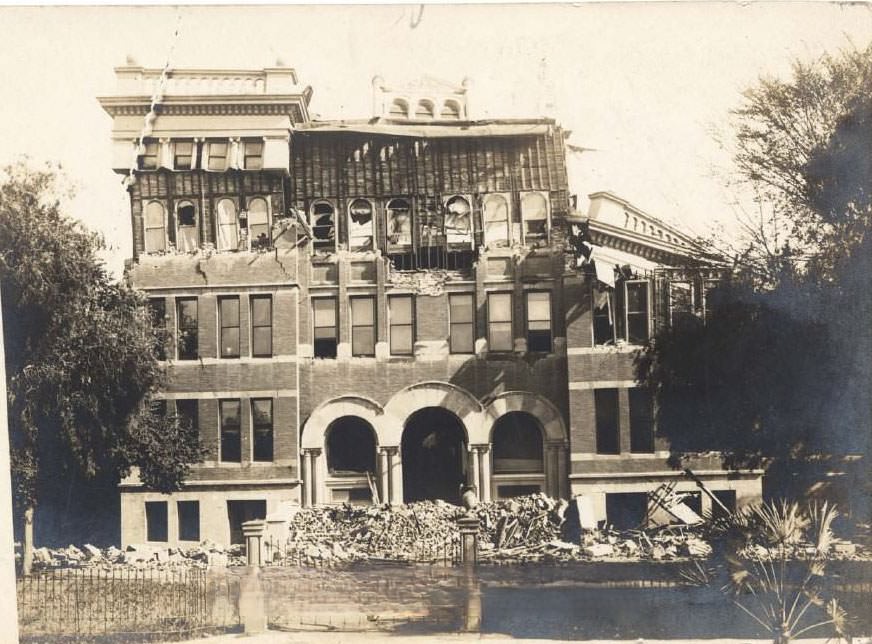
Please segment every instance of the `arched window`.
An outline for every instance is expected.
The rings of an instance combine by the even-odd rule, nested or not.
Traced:
[[[270,242],[269,211],[267,202],[264,198],[258,197],[250,200],[248,204],[248,224],[250,244],[252,248],[269,248]]]
[[[454,196],[447,200],[446,205],[445,227],[446,241],[450,244],[464,244],[471,243],[472,239],[472,210],[469,201],[465,198],[461,196]]]
[[[410,203],[405,199],[394,199],[387,203],[387,237],[389,247],[407,247],[412,245],[412,216]]]
[[[398,98],[393,101],[390,110],[390,116],[398,118],[408,118],[408,103],[402,99]]]
[[[349,205],[349,249],[353,251],[358,250],[371,250],[373,247],[373,208],[371,203],[364,199],[356,199]]]
[[[460,120],[460,108],[458,102],[451,100],[447,100],[443,105],[440,116],[443,119]]]
[[[225,198],[219,200],[216,207],[217,212],[218,234],[217,250],[236,250],[238,247],[238,225],[236,207],[234,202],[230,199]]]
[[[432,119],[434,115],[434,104],[430,101],[425,99],[420,101],[417,106],[415,116],[419,119]]]
[[[331,203],[325,202],[316,202],[311,209],[311,225],[313,236],[313,247],[317,250],[335,250],[335,210]]]
[[[375,473],[376,469],[376,444],[374,431],[369,423],[356,416],[344,416],[333,421],[327,430],[326,441],[326,452],[327,464],[330,474],[348,474],[352,473],[361,474],[368,472]]]
[[[537,192],[525,193],[521,200],[521,212],[524,225],[524,238],[526,243],[543,241],[547,240],[548,203],[543,194]]]
[[[166,250],[166,212],[164,207],[160,202],[152,201],[146,205],[144,213],[145,247],[145,253],[162,252]]]
[[[496,194],[486,195],[483,204],[484,226],[485,244],[507,244],[510,238],[509,221],[509,205],[507,200],[504,196]]]
[[[524,412],[510,412],[500,417],[495,423],[492,436],[493,452],[493,470],[495,474],[538,473],[544,472],[543,448],[543,436],[540,424],[531,414]]]
[[[198,246],[197,224],[196,217],[196,209],[193,203],[189,201],[183,201],[178,203],[176,211],[177,223],[177,246],[179,251],[186,252],[191,252],[197,250]]]

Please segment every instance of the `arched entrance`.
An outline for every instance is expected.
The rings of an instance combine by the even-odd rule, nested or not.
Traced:
[[[427,407],[413,413],[406,423],[402,438],[403,490],[405,502],[439,499],[455,503],[459,501],[461,485],[466,482],[467,439],[464,427],[456,415],[446,409],[438,407]]]

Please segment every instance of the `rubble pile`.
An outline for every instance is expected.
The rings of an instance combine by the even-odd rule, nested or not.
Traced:
[[[33,555],[33,565],[36,570],[60,568],[95,568],[110,569],[119,567],[138,568],[217,567],[232,565],[244,565],[245,561],[244,547],[238,545],[225,548],[211,541],[205,541],[192,548],[168,548],[144,544],[132,544],[123,550],[112,546],[102,549],[87,543],[81,549],[72,544],[64,548],[35,547]]]

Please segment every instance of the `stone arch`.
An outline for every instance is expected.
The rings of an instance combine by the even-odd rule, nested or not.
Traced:
[[[378,403],[368,398],[350,395],[337,397],[320,404],[312,413],[304,424],[301,440],[301,449],[319,449],[324,448],[327,430],[334,421],[345,416],[357,416],[368,422],[376,432],[376,445],[383,445],[383,437],[386,418],[384,411]]]
[[[399,445],[401,441],[403,426],[407,420],[414,412],[427,407],[439,407],[454,413],[460,420],[466,432],[467,444],[487,443],[488,431],[485,412],[480,402],[467,390],[449,383],[438,381],[430,381],[411,385],[393,395],[384,408],[386,415],[396,419],[399,430],[396,435],[385,434],[386,445]]]
[[[525,412],[535,417],[541,425],[544,431],[544,439],[549,442],[558,442],[565,443],[568,439],[568,434],[561,413],[550,401],[536,393],[513,391],[500,394],[487,405],[486,412],[488,417],[487,442],[490,442],[494,425],[497,419],[505,414],[512,412]]]

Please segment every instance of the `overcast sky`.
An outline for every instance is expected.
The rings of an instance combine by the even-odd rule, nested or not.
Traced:
[[[0,66],[4,80],[0,93],[0,164],[25,153],[34,159],[60,162],[79,192],[69,212],[103,233],[113,247],[109,266],[116,271],[131,249],[128,203],[119,178],[111,172],[109,152],[110,120],[94,97],[114,92],[114,68],[131,55],[142,66],[159,67],[165,63],[180,14],[180,32],[170,64],[176,67],[258,68],[275,65],[277,58],[297,70],[301,83],[315,88],[310,111],[322,118],[370,117],[372,76],[379,74],[391,85],[428,75],[459,83],[465,76],[472,79],[471,109],[478,118],[552,115],[572,132],[570,143],[596,150],[570,157],[571,188],[581,196],[610,189],[650,213],[697,235],[719,224],[732,231],[734,195],[723,186],[730,158],[714,141],[711,130],[728,128],[728,112],[740,103],[740,93],[762,75],[788,76],[792,58],[810,59],[851,46],[864,47],[872,40],[871,5],[785,2],[744,4],[730,3],[426,6],[420,15],[418,6],[74,7],[0,8]]]

